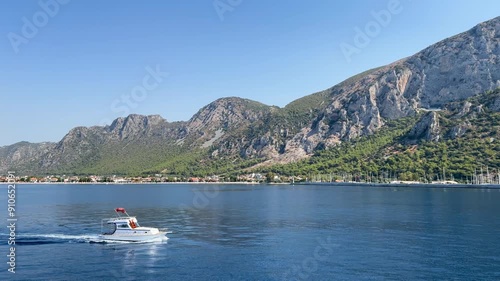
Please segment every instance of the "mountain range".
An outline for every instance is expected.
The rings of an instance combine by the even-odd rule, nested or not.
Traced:
[[[471,110],[482,110],[468,100],[482,94],[490,93],[487,114],[497,114],[500,110],[500,99],[496,90],[500,87],[500,17],[482,23],[465,32],[439,42],[411,56],[382,67],[372,69],[352,77],[326,90],[303,97],[281,108],[238,97],[221,98],[202,108],[188,121],[170,122],[158,115],[143,116],[134,114],[114,120],[110,126],[77,127],[71,130],[57,143],[36,143],[20,142],[12,145],[0,147],[0,175],[12,169],[21,174],[139,174],[143,173],[196,174],[196,168],[207,167],[207,172],[222,173],[232,171],[249,170],[304,161],[317,153],[354,142],[363,137],[375,135],[391,126],[396,121],[412,117],[415,121],[408,129],[404,143],[436,142],[459,137],[472,128],[468,121],[458,118],[448,118],[450,123],[446,132],[439,130],[439,118],[451,112],[465,116]],[[490,137],[495,137],[499,126],[490,128]]]

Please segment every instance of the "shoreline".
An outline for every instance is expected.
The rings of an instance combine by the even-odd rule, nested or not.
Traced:
[[[398,187],[421,188],[455,188],[478,189],[500,189],[500,185],[498,184],[450,184],[428,183],[366,183],[344,182],[303,182],[291,184],[294,185],[302,185],[306,186],[310,185],[331,186],[346,186],[344,187],[352,186],[358,186],[381,187]]]
[[[58,182],[18,182],[14,182],[14,184],[19,185],[134,185],[145,184],[149,185],[170,184],[195,184],[193,185],[202,184],[241,184],[256,185],[263,184],[265,183],[253,182],[128,182],[124,183],[106,182],[76,182],[72,183]],[[0,185],[5,184],[11,184],[13,183],[2,182]]]
[[[184,185],[200,185],[204,184],[215,185],[261,185],[282,186],[286,185],[295,186],[321,186],[344,187],[356,186],[371,187],[396,187],[419,188],[455,188],[478,189],[500,189],[500,184],[440,184],[424,183],[372,183],[358,182],[360,183],[352,182],[301,182],[289,183],[285,182],[279,183],[255,182],[132,182],[128,183],[100,182],[93,182],[89,183],[85,182],[66,183],[62,182],[46,183],[33,183],[19,182],[11,183],[3,182],[5,183],[0,183],[0,185],[7,185],[11,184],[22,185],[65,185],[69,186],[76,185],[149,185],[173,185],[177,184]]]

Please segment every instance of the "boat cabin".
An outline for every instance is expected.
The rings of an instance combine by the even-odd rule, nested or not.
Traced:
[[[124,208],[116,208],[115,211],[117,215],[115,218],[103,219],[101,222],[101,237],[106,241],[111,240],[115,241],[138,242],[149,241],[157,239],[163,239],[166,233],[165,231],[161,231],[157,228],[140,226],[136,218],[137,217],[129,216]]]
[[[137,230],[140,226],[136,218],[136,217],[129,216],[125,209],[121,208],[116,208],[115,211],[117,213],[117,217],[114,218],[104,219],[101,222],[101,233],[104,235],[110,235],[114,234],[118,230],[126,230],[124,231],[133,230]],[[120,215],[120,213],[124,214],[126,215]]]

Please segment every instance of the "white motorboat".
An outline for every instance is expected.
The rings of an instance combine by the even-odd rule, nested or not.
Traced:
[[[117,215],[115,218],[103,219],[101,222],[101,234],[99,237],[104,240],[111,241],[138,242],[143,242],[161,240],[165,237],[167,231],[161,231],[157,228],[140,226],[135,216],[129,216],[124,208],[116,208],[115,211]]]

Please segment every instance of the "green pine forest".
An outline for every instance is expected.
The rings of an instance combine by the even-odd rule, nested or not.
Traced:
[[[387,121],[383,128],[372,135],[345,142],[333,148],[318,148],[311,157],[293,163],[270,165],[261,163],[267,159],[254,158],[246,159],[236,156],[211,156],[216,147],[194,149],[173,144],[160,144],[137,150],[132,146],[118,149],[111,146],[101,151],[102,155],[61,171],[52,172],[79,175],[89,175],[93,174],[108,175],[141,176],[157,174],[182,177],[200,177],[218,175],[232,181],[239,175],[253,173],[276,175],[283,178],[292,177],[299,179],[309,179],[322,175],[328,179],[337,179],[360,181],[372,181],[382,178],[396,178],[400,180],[425,181],[451,179],[461,182],[471,181],[473,175],[487,169],[492,173],[497,173],[500,168],[500,145],[498,139],[500,135],[500,114],[499,110],[500,88],[466,100],[472,104],[470,112],[464,115],[459,114],[465,101],[449,104],[441,111],[437,111],[440,128],[440,141],[428,141],[421,139],[411,139],[408,134],[414,125],[429,112],[422,111],[414,116]],[[296,127],[304,123],[307,117],[300,113],[303,106],[299,101],[277,115],[291,126]],[[450,137],[450,133],[458,124],[467,124],[465,133],[458,137]],[[323,101],[327,98],[321,93],[313,98],[318,101]],[[276,125],[278,121],[274,120],[270,125]],[[126,154],[128,161],[122,161]]]
[[[244,159],[237,157],[230,157],[219,159],[207,157],[212,151],[200,150],[188,153],[182,153],[144,172],[149,173],[165,171],[170,174],[185,176],[204,176],[216,174],[231,177],[243,173],[271,173],[282,176],[292,176],[306,178],[315,175],[334,175],[339,180],[342,175],[349,174],[354,180],[366,180],[370,178],[390,177],[405,180],[433,181],[445,178],[463,182],[470,181],[473,174],[487,168],[496,173],[500,167],[500,144],[498,140],[500,133],[500,112],[491,110],[492,104],[499,101],[500,89],[496,90],[470,99],[473,108],[482,108],[480,113],[473,112],[460,118],[456,117],[458,109],[438,111],[442,137],[439,141],[416,141],[408,139],[408,132],[426,112],[419,113],[415,116],[390,121],[376,134],[359,138],[350,142],[345,142],[334,148],[319,150],[310,158],[293,163],[282,165],[261,166],[251,168],[263,160],[257,159]],[[446,137],[447,133],[456,125],[465,122],[470,126],[462,137],[452,138]],[[460,109],[461,102],[449,106]]]

